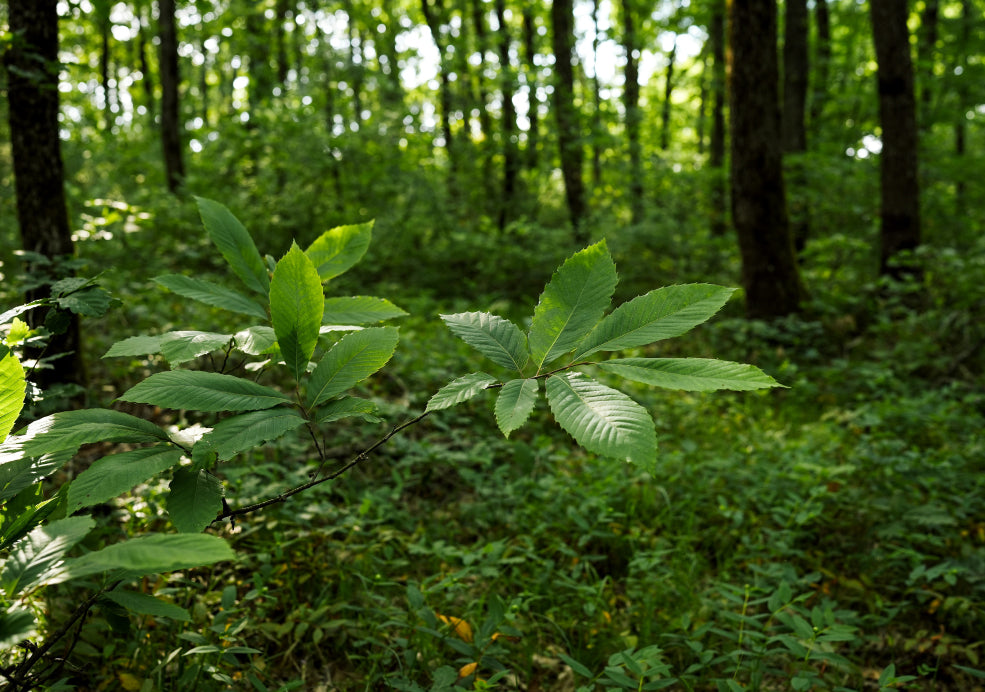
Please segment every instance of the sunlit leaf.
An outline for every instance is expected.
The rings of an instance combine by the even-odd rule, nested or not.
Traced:
[[[394,327],[376,327],[361,330],[346,335],[325,354],[313,371],[307,384],[306,399],[309,408],[317,406],[331,398],[345,392],[383,367],[391,358],[399,338],[399,330]]]
[[[203,224],[212,240],[235,274],[243,281],[245,285],[263,296],[267,296],[270,280],[265,266],[252,238],[244,227],[226,207],[217,202],[197,196],[196,200]]]
[[[139,383],[118,398],[123,401],[150,404],[167,408],[206,411],[262,410],[291,400],[288,396],[274,389],[235,376],[201,371],[177,370],[157,373]]]
[[[245,295],[235,290],[201,279],[174,274],[170,274],[157,277],[153,280],[177,294],[205,304],[263,320],[268,318],[264,307]]]
[[[211,432],[204,435],[201,439],[206,441],[217,454],[219,461],[226,461],[238,454],[262,443],[272,441],[304,424],[304,418],[294,409],[279,407],[270,409],[250,412],[224,419],[217,423]]]
[[[270,284],[270,302],[271,320],[284,361],[296,380],[300,381],[306,370],[317,343],[325,303],[322,285],[314,265],[295,243],[277,265]]]
[[[479,372],[469,374],[456,379],[443,387],[430,398],[426,408],[427,412],[448,408],[473,398],[477,394],[491,385],[497,383],[497,379],[485,373]]]
[[[690,391],[739,390],[751,390],[784,386],[755,366],[751,365],[713,359],[691,358],[626,358],[603,361],[598,364],[601,368],[625,378],[653,386]]]
[[[509,369],[520,371],[527,362],[528,358],[526,337],[518,327],[508,320],[492,314],[481,312],[468,312],[448,315],[439,315],[453,333],[495,363]]]
[[[407,315],[407,313],[386,299],[368,296],[353,296],[349,297],[335,297],[327,298],[325,302],[324,314],[322,320],[323,324],[348,325],[357,325],[375,323]]]
[[[504,384],[497,398],[495,406],[495,415],[497,423],[504,436],[508,437],[512,431],[522,426],[529,417],[535,405],[539,389],[537,380],[531,379],[515,379]]]
[[[340,226],[325,232],[314,241],[305,252],[316,268],[321,282],[327,281],[345,272],[357,263],[365,253],[371,241],[373,221],[360,224]]]
[[[0,443],[4,440],[15,424],[24,404],[26,389],[25,373],[21,364],[15,355],[4,345],[0,345]]]

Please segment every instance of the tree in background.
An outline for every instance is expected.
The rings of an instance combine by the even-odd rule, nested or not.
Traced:
[[[644,195],[642,175],[642,147],[640,139],[640,133],[643,116],[640,107],[639,62],[639,42],[637,34],[636,8],[633,0],[623,0],[622,5],[623,33],[623,46],[626,54],[624,99],[626,136],[629,155],[629,197],[632,221],[635,225],[642,221],[644,214]]]
[[[742,262],[742,278],[746,296],[746,310],[749,317],[767,319],[786,315],[798,311],[804,292],[797,267],[787,213],[783,176],[778,95],[776,0],[734,0],[731,5],[728,36],[733,58],[730,89],[732,214],[737,233]]]
[[[920,243],[920,227],[916,104],[914,90],[914,77],[907,24],[908,4],[906,0],[871,0],[870,5],[878,70],[879,113],[882,128],[881,175],[881,235],[880,274],[899,277],[913,270],[896,265],[892,260],[901,252],[915,249]]]
[[[725,0],[713,0],[709,30],[712,57],[711,68],[712,118],[709,148],[709,161],[712,182],[710,200],[711,231],[715,235],[724,235],[727,229],[726,216],[726,176],[724,168],[725,158],[725,104],[726,90],[725,25],[726,17]]]
[[[792,160],[788,162],[787,179],[791,189],[790,200],[790,222],[796,250],[803,250],[808,236],[809,212],[803,194],[805,186],[803,163],[797,157],[807,151],[806,122],[806,108],[808,85],[808,12],[806,0],[787,0],[785,4],[785,24],[783,51],[783,91],[782,136],[784,153],[792,155]]]
[[[10,132],[17,203],[17,212],[23,250],[51,259],[71,257],[74,253],[64,189],[64,169],[60,146],[58,116],[59,106],[58,18],[55,0],[11,0],[8,4],[8,21],[13,40],[3,58],[6,69]],[[35,379],[43,389],[62,382],[85,385],[85,374],[81,355],[78,317],[62,313],[69,322],[49,339],[46,356],[57,356],[48,368],[36,371]],[[42,326],[49,315],[45,311],[35,310],[26,315],[32,328]],[[27,291],[27,301],[48,297],[49,287],[44,285]],[[33,271],[45,271],[44,261],[33,264]]]
[[[168,189],[174,193],[178,191],[185,176],[184,162],[180,132],[179,91],[178,45],[175,24],[175,0],[158,0],[159,16],[160,59],[161,109],[161,134]]]

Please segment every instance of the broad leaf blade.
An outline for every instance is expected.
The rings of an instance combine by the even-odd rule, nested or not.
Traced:
[[[21,491],[53,473],[71,459],[77,449],[74,445],[66,449],[36,457],[25,457],[22,451],[14,450],[0,454],[0,501],[5,501],[18,495]]]
[[[115,590],[107,593],[103,596],[132,612],[155,617],[166,617],[177,621],[190,622],[192,618],[188,610],[177,605],[148,594],[123,590]]]
[[[306,370],[317,343],[325,302],[322,285],[314,265],[295,243],[277,264],[270,285],[270,300],[271,320],[284,360],[295,379],[300,381]]]
[[[399,338],[399,330],[393,327],[378,327],[365,329],[346,335],[325,354],[312,373],[307,385],[307,406],[312,408],[339,394],[343,393],[384,366],[392,356]]]
[[[67,561],[60,573],[60,581],[115,570],[123,570],[133,577],[142,575],[166,572],[211,564],[235,559],[235,554],[223,539],[208,534],[154,534],[124,541]]]
[[[515,379],[504,384],[497,398],[495,406],[495,415],[499,428],[507,439],[512,431],[522,426],[529,417],[535,405],[539,388],[538,381],[533,379]]]
[[[221,482],[217,477],[206,471],[184,467],[175,471],[167,502],[168,513],[176,529],[182,533],[198,533],[205,529],[216,517],[222,509],[223,488]]]
[[[264,307],[245,295],[235,290],[205,280],[174,274],[170,274],[157,277],[153,280],[177,294],[205,304],[263,320],[268,318]]]
[[[32,613],[28,610],[14,606],[4,612],[0,613],[0,652],[13,648],[25,640],[36,635],[37,631],[37,623]]]
[[[130,337],[118,342],[114,343],[102,358],[130,356],[140,356],[159,353],[161,352],[161,343],[165,334],[157,335],[141,335]]]
[[[95,525],[95,521],[90,517],[68,517],[35,529],[15,544],[9,555],[3,563],[3,568],[0,572],[0,586],[8,599],[13,599],[18,593],[27,593],[46,582],[62,562],[66,553],[83,538]]]
[[[246,328],[238,332],[234,335],[235,347],[241,351],[250,355],[260,355],[266,353],[272,349],[276,343],[276,335],[273,329],[270,327],[259,325]]]
[[[322,320],[323,324],[348,325],[359,325],[379,322],[398,317],[405,316],[407,313],[386,299],[368,296],[350,296],[326,298]]]
[[[601,318],[610,301],[617,282],[616,270],[604,240],[575,254],[558,268],[542,294],[535,310],[528,338],[531,357],[538,368],[573,349]]]
[[[635,463],[653,464],[656,453],[656,438],[653,420],[645,409],[623,393],[605,386],[579,373],[567,372],[547,378],[546,387],[547,399],[556,420],[579,444],[588,450],[604,456],[623,459]]]
[[[650,385],[679,390],[694,391],[735,390],[740,391],[784,386],[758,368],[752,365],[712,359],[692,358],[625,358],[600,362],[598,367],[628,379]]]
[[[145,403],[172,409],[190,409],[204,411],[262,410],[290,401],[288,396],[278,391],[235,376],[209,372],[177,370],[157,373],[142,381],[120,396],[120,400],[136,403]]]
[[[5,439],[14,425],[23,407],[26,390],[25,374],[22,365],[14,354],[4,345],[0,345],[0,443]]]
[[[237,276],[243,281],[245,285],[263,296],[267,296],[269,287],[269,277],[265,266],[252,238],[245,228],[227,208],[217,202],[197,196],[196,200],[203,224],[212,240]]]
[[[96,461],[70,484],[68,491],[68,513],[73,513],[79,509],[104,502],[121,494],[179,463],[182,454],[180,450],[169,446],[154,446],[134,450],[104,457]]]
[[[226,347],[234,337],[232,335],[193,331],[174,331],[162,335],[161,342],[161,353],[172,367],[195,359],[200,356]]]
[[[304,418],[293,409],[287,408],[276,408],[242,414],[225,419],[216,424],[212,431],[203,436],[200,441],[205,440],[205,444],[217,453],[219,461],[225,461],[244,451],[252,448],[264,442],[272,441],[304,424]]]
[[[431,397],[426,407],[427,412],[448,408],[473,398],[481,391],[498,382],[496,378],[482,372],[468,374],[456,379],[443,387]]]
[[[346,396],[327,403],[318,409],[314,414],[319,424],[329,423],[349,417],[358,417],[367,422],[374,423],[384,420],[378,416],[378,407],[372,402],[358,397]]]
[[[492,314],[481,312],[468,312],[449,315],[439,315],[453,333],[495,363],[509,369],[521,371],[528,359],[527,340],[522,331],[510,321]]]
[[[59,412],[33,422],[19,434],[10,436],[0,447],[0,455],[9,452],[19,453],[25,456],[36,457],[51,453],[77,449],[81,445],[99,441],[142,443],[168,440],[167,434],[152,423],[122,412],[104,409],[83,410]]]
[[[642,346],[660,340],[675,337],[710,319],[727,301],[735,289],[708,284],[690,284],[660,288],[638,297],[620,306],[598,324],[580,346],[574,358],[579,359],[598,351],[612,351]]]
[[[361,259],[371,242],[373,221],[361,224],[341,226],[328,230],[313,242],[305,252],[313,263],[322,283],[348,270]]]

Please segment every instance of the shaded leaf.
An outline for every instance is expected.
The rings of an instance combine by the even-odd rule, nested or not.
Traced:
[[[347,396],[328,402],[317,410],[315,414],[318,423],[322,424],[336,421],[348,417],[358,417],[367,422],[374,423],[384,420],[378,416],[378,407],[372,402],[358,397]]]
[[[610,301],[617,282],[616,270],[604,240],[575,254],[557,269],[543,292],[535,309],[528,338],[531,357],[538,368],[573,349],[601,318]]]
[[[157,277],[153,280],[177,294],[211,306],[250,316],[263,320],[267,319],[267,313],[263,306],[236,290],[201,279],[174,274],[170,274]]]
[[[256,411],[227,418],[217,423],[212,431],[203,436],[198,444],[203,440],[217,453],[219,461],[226,461],[243,451],[250,449],[262,443],[271,441],[304,424],[304,418],[294,409],[280,407],[278,408]]]
[[[161,344],[161,353],[172,367],[194,359],[200,356],[226,347],[232,339],[232,335],[193,331],[174,331],[162,335]]]
[[[515,379],[504,384],[497,398],[495,406],[495,414],[498,426],[503,434],[508,438],[512,431],[522,426],[528,418],[536,403],[539,387],[537,380],[531,379]]]
[[[326,298],[322,322],[326,324],[356,325],[379,322],[408,314],[386,299],[368,296],[352,296]]]
[[[104,594],[104,597],[132,612],[155,617],[166,617],[176,621],[191,622],[191,616],[188,610],[177,605],[148,594],[123,590],[115,590]]]
[[[492,314],[481,312],[467,312],[449,315],[439,315],[453,333],[495,363],[509,369],[521,371],[528,359],[526,338],[521,330],[510,321]]]
[[[243,281],[246,286],[262,295],[267,296],[270,280],[265,266],[252,238],[245,228],[227,208],[217,202],[196,196],[197,203],[202,221],[210,237],[233,271]]]
[[[118,496],[180,462],[181,450],[168,446],[154,446],[129,451],[104,457],[97,460],[71,483],[68,490],[68,514],[73,513],[79,509],[101,503]]]
[[[598,364],[602,369],[631,380],[654,386],[689,391],[738,390],[751,390],[784,386],[755,366],[751,365],[713,359],[691,358],[626,358],[603,361]]]
[[[118,398],[123,401],[150,404],[167,408],[207,411],[262,410],[291,400],[288,396],[278,391],[238,377],[217,373],[179,370],[157,373],[139,383]]]
[[[294,242],[286,255],[278,262],[270,284],[270,302],[271,320],[284,361],[295,379],[300,381],[306,370],[317,343],[325,301],[321,282],[314,265]]]
[[[206,470],[183,467],[176,470],[170,486],[170,491],[167,502],[168,513],[176,529],[182,533],[198,533],[206,528],[222,510],[223,489],[221,481]]]
[[[28,593],[35,588],[46,583],[62,563],[66,553],[80,541],[95,525],[95,520],[90,517],[69,517],[36,528],[15,544],[3,564],[3,568],[0,572],[0,586],[8,599],[12,599],[20,593]]]
[[[31,611],[17,607],[12,607],[6,611],[0,614],[0,652],[17,646],[22,641],[35,635],[37,623]]]
[[[127,540],[67,561],[59,572],[59,581],[116,570],[124,570],[131,577],[166,572],[212,564],[219,561],[234,560],[235,554],[223,539],[208,534],[154,534]]]
[[[557,422],[584,448],[601,455],[649,465],[655,461],[656,449],[656,437],[652,418],[644,408],[624,394],[587,377],[580,373],[567,372],[547,378],[546,389],[548,402]]]
[[[692,284],[660,288],[638,297],[618,307],[598,324],[579,347],[574,358],[579,359],[598,351],[612,351],[642,346],[660,340],[675,337],[710,319],[727,301],[735,289],[707,284]]]
[[[430,398],[426,408],[427,412],[448,408],[473,398],[477,394],[491,385],[498,383],[497,379],[483,372],[469,374],[456,379],[443,387]]]
[[[0,447],[0,464],[5,453],[16,453],[33,457],[66,450],[74,450],[83,444],[102,441],[142,443],[168,440],[167,434],[152,423],[122,412],[105,409],[89,409],[61,412],[47,416],[31,423],[17,435],[11,435]]]
[[[161,334],[158,335],[137,335],[114,343],[102,357],[104,358],[130,356],[140,356],[152,354],[156,354],[161,352],[161,342],[165,335]]]

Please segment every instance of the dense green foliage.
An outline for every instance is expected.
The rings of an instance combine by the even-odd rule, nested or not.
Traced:
[[[879,123],[866,3],[831,1],[831,57],[812,63],[808,152],[786,157],[800,172],[789,202],[809,211],[810,237],[798,260],[810,297],[800,315],[767,324],[741,318],[741,293],[726,303],[741,274],[734,237],[713,235],[715,170],[708,166],[710,68],[704,48],[710,3],[663,3],[637,27],[652,74],[642,91],[643,199],[633,199],[618,76],[577,65],[587,151],[599,153],[598,176],[588,174],[589,213],[578,229],[592,240],[583,250],[567,220],[549,101],[548,5],[532,2],[536,58],[521,58],[521,4],[508,2],[514,61],[506,70],[471,25],[468,2],[447,2],[445,66],[452,74],[454,160],[441,142],[435,79],[390,78],[439,68],[417,48],[428,39],[417,2],[323,4],[195,0],[181,14],[182,117],[188,173],[181,196],[167,194],[156,122],[159,88],[150,3],[81,2],[62,6],[63,147],[77,258],[57,263],[19,251],[4,99],[0,101],[0,325],[0,436],[22,429],[0,449],[2,669],[47,655],[50,689],[200,690],[355,689],[978,689],[985,678],[985,446],[985,213],[983,209],[981,9],[975,2],[941,1],[935,42],[916,36],[924,244],[913,257],[924,272],[900,282],[877,278]],[[21,321],[24,290],[51,284],[53,305],[82,315],[90,388],[82,410],[64,410],[75,390],[32,390],[24,340],[44,341]],[[540,102],[541,130],[515,132],[523,163],[503,226],[500,178],[510,139],[494,127],[504,114],[495,93],[503,75]],[[622,41],[619,8],[602,4],[601,51]],[[662,123],[669,38],[678,39],[668,122]],[[578,50],[585,58],[595,37],[582,2]],[[291,66],[281,81],[276,47],[282,39]],[[911,27],[926,26],[928,3],[916,3]],[[114,81],[105,92],[97,71],[105,56]],[[27,261],[47,262],[48,271],[23,272]],[[112,27],[104,55],[99,30]]]

